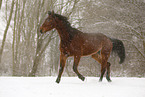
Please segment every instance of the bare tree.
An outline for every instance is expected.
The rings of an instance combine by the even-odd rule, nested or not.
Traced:
[[[145,38],[144,36],[145,30],[144,28],[145,24],[144,19],[145,15],[144,12],[145,6],[145,2],[137,0],[101,0],[97,1],[81,1],[82,6],[78,6],[83,10],[85,10],[82,13],[82,21],[81,23],[84,31],[90,33],[88,32],[93,32],[97,33],[100,32],[112,37],[120,39],[124,42],[126,50],[126,60],[124,64],[130,64],[128,65],[119,65],[117,66],[117,59],[115,63],[113,61],[112,63],[116,64],[116,65],[112,65],[112,67],[115,72],[115,70],[117,71],[119,67],[122,68],[126,67],[127,68],[125,72],[130,73],[127,75],[132,76],[132,75],[137,76],[144,76],[143,69],[144,69],[144,65],[141,64],[143,64],[145,59],[144,48],[144,42]],[[139,68],[137,69],[131,69],[132,68],[136,68],[137,67]],[[130,68],[129,69],[129,66],[132,67]]]
[[[2,0],[0,0],[0,10],[2,5]]]
[[[16,2],[15,8],[16,10],[15,9],[14,22],[13,32],[13,36],[12,49],[12,56],[13,60],[12,58],[13,62],[13,75],[12,73],[13,76],[17,75],[16,71],[17,69],[16,65],[15,52],[15,46],[16,34],[16,30],[15,32],[16,28],[16,21],[18,8],[18,0]]]
[[[0,62],[1,64],[2,56],[3,52],[6,38],[7,34],[10,24],[12,17],[13,10],[14,6],[14,1],[16,0],[13,0],[11,4],[11,7],[9,19],[8,19],[6,27],[4,31],[3,39],[2,44],[0,50]]]

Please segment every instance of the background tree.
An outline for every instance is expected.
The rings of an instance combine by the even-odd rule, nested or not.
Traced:
[[[1,10],[2,1],[3,0],[0,0],[0,8]]]
[[[126,0],[128,1],[122,0],[108,0],[110,1],[102,0],[95,1],[91,0],[93,1],[84,1],[80,2],[80,5],[82,4],[82,6],[79,6],[82,10],[86,10],[82,12],[82,19],[83,19],[81,23],[82,23],[83,31],[88,33],[91,32],[96,32],[94,33],[100,32],[105,34],[110,37],[117,38],[123,41],[125,45],[126,51],[126,59],[125,64],[127,65],[121,65],[123,66],[118,65],[118,60],[113,60],[111,61],[115,61],[110,63],[115,64],[117,65],[112,65],[112,68],[114,72],[118,75],[119,75],[116,71],[120,72],[120,70],[121,70],[130,76],[144,76],[143,69],[144,66],[143,63],[145,59],[144,58],[144,46],[141,44],[144,44],[144,40],[145,36],[142,34],[145,33],[145,30],[143,26],[145,25],[144,19],[145,15],[144,12],[145,6],[145,2],[136,0]],[[127,68],[125,72],[124,68]],[[113,59],[113,57],[109,59]],[[137,68],[139,69],[134,69]],[[140,72],[137,71],[139,70]]]
[[[13,10],[14,6],[14,0],[13,0],[11,4],[11,8],[9,18],[7,21],[7,23],[4,33],[2,43],[0,50],[0,63],[1,65],[2,56],[4,48],[6,38],[7,34],[10,24],[12,17]],[[2,2],[2,0],[1,0],[1,4]]]

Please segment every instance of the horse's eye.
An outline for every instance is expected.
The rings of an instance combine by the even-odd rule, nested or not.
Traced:
[[[48,19],[47,21],[49,22],[51,20]]]

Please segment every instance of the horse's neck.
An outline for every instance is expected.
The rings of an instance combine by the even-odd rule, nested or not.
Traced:
[[[65,25],[63,26],[58,26],[56,29],[58,32],[61,39],[61,41],[65,41],[66,42],[70,41],[72,35],[71,34],[75,33],[72,31],[73,29],[70,25],[69,27]]]

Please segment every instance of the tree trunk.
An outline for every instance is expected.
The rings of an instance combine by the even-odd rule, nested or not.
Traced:
[[[1,63],[3,51],[4,47],[7,34],[11,20],[14,6],[14,0],[13,0],[11,5],[11,9],[9,18],[4,32],[2,44],[0,50],[0,63]]]
[[[0,10],[2,5],[2,0],[0,0]]]
[[[141,32],[143,42],[143,46],[144,56],[145,54],[145,32]]]
[[[49,38],[48,36],[48,40],[44,47],[42,49],[42,40],[43,42],[42,37],[37,41],[39,41],[37,45],[36,55],[35,56],[34,63],[32,69],[32,70],[29,74],[29,76],[35,76],[36,72],[37,72],[37,68],[41,59],[41,57],[44,52],[52,39],[51,36],[52,38],[53,33],[50,33]]]
[[[145,40],[143,40],[143,45],[144,49],[143,47],[144,51],[144,56],[145,54]]]
[[[32,69],[32,70],[29,74],[29,76],[35,76],[37,71],[37,66],[38,68],[39,62],[41,57],[40,56],[36,56],[35,60],[34,58],[34,63]]]
[[[145,58],[145,36],[144,32],[141,31],[141,37],[143,44],[143,54]]]
[[[16,26],[16,22],[17,14],[18,4],[18,0],[17,0],[15,13],[14,22],[13,36],[12,49],[12,56],[13,60],[12,58],[13,62],[13,74],[11,75],[15,76],[16,74],[16,70],[17,70],[16,66],[15,55],[15,40],[16,32],[15,34]]]

